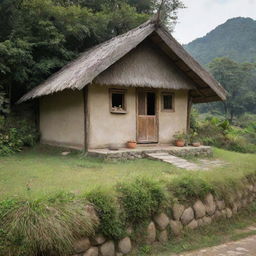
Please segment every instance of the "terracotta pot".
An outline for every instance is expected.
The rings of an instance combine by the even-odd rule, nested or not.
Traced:
[[[200,142],[193,142],[192,145],[194,147],[199,147],[201,145]]]
[[[127,147],[131,149],[135,149],[137,145],[137,142],[135,141],[128,141],[127,143]]]
[[[184,147],[185,145],[185,141],[183,140],[176,140],[175,143],[176,146],[179,147]]]

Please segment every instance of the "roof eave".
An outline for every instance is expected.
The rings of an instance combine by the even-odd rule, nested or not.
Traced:
[[[215,94],[216,100],[221,101],[225,101],[227,97],[228,94],[226,90],[221,86],[219,82],[214,79],[208,71],[207,71],[193,58],[190,55],[172,36],[163,26],[159,26],[155,31],[157,34],[163,41],[176,55],[183,64],[184,65],[208,86],[210,87]],[[179,51],[175,51],[176,48]],[[215,100],[210,100],[213,101]]]

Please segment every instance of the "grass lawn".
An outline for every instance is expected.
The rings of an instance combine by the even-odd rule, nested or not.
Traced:
[[[123,181],[131,178],[145,176],[150,178],[167,180],[186,171],[165,163],[144,159],[127,161],[111,162],[95,158],[87,157],[82,156],[80,152],[73,152],[67,156],[61,156],[62,149],[54,148],[40,145],[32,149],[28,149],[16,154],[6,157],[0,157],[0,200],[9,196],[16,196],[37,197],[46,194],[61,191],[70,191],[76,193],[84,192],[97,187],[105,188],[111,191],[111,187],[119,181]],[[214,157],[227,162],[227,166],[212,169],[209,174],[213,172],[219,173],[234,172],[244,170],[255,170],[256,162],[255,154],[243,154],[226,151],[218,149],[214,149]]]
[[[158,179],[177,174],[180,170],[165,163],[144,159],[129,161],[121,161],[115,162],[105,161],[101,159],[89,157],[85,157],[79,152],[73,152],[67,156],[61,156],[62,149],[48,147],[40,145],[32,149],[29,149],[17,154],[6,157],[0,157],[0,199],[9,196],[29,196],[36,197],[48,193],[63,191],[71,191],[75,193],[80,193],[98,187],[109,189],[117,182],[140,176],[146,176]],[[29,185],[30,190],[26,189]]]

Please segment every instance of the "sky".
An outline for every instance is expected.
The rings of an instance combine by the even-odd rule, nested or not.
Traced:
[[[179,42],[183,44],[188,43],[197,38],[203,36],[219,25],[225,23],[229,19],[235,17],[250,17],[256,20],[256,0],[183,0],[183,2],[187,8],[180,10],[178,14],[178,23],[175,28],[173,35]]]

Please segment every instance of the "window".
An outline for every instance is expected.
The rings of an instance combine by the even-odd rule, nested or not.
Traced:
[[[154,117],[155,113],[155,93],[148,92],[147,95],[147,115],[153,115]]]
[[[126,91],[125,90],[111,89],[110,90],[110,112],[113,113],[117,113],[122,114],[126,113],[126,108],[125,95]]]
[[[162,111],[171,112],[175,111],[174,110],[174,94],[172,93],[162,93]]]

